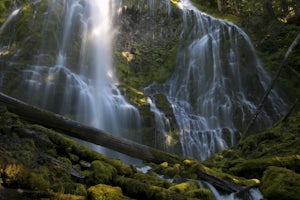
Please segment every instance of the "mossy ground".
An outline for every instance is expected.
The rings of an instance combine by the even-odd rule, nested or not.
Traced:
[[[89,149],[66,137],[59,133],[41,126],[29,123],[20,119],[18,116],[7,111],[5,106],[2,105],[0,115],[0,145],[1,143],[0,169],[1,173],[0,180],[2,191],[12,194],[16,197],[34,199],[46,198],[47,199],[116,199],[128,199],[132,198],[139,199],[213,199],[211,192],[195,182],[186,181],[187,178],[199,179],[196,173],[198,166],[205,168],[196,161],[183,161],[174,159],[174,163],[161,164],[161,166],[151,164],[154,170],[145,174],[138,171],[134,166],[130,166],[123,164],[120,160],[107,157]],[[158,177],[158,173],[167,177],[177,177],[177,183],[173,183]],[[20,189],[27,192],[18,193]]]
[[[276,193],[278,198],[288,199],[287,189],[295,191],[294,196],[300,195],[298,188],[297,181],[299,181],[300,165],[300,112],[297,112],[277,124],[273,127],[261,133],[249,136],[249,137],[241,141],[234,147],[225,150],[218,153],[211,158],[203,162],[203,164],[217,171],[223,172],[241,177],[244,177],[248,179],[261,180],[262,183],[261,190],[265,197],[272,196],[270,191],[277,191]],[[278,175],[278,178],[272,178],[278,168],[283,168],[287,170],[278,170],[283,175]],[[287,177],[286,181],[282,179],[285,175],[285,172]],[[295,179],[289,179],[292,175]]]

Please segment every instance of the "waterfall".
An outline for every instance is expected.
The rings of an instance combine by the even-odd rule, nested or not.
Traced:
[[[32,8],[36,8],[33,13],[27,13],[29,9],[21,9],[15,10],[1,27],[1,37],[11,31],[9,24],[20,13],[33,15],[22,23],[24,27],[29,28],[11,34],[16,46],[21,43],[12,55],[13,47],[0,41],[0,63],[5,62],[6,67],[18,70],[18,74],[12,70],[9,75],[1,72],[1,80],[2,86],[7,85],[8,79],[16,79],[16,81],[10,81],[7,93],[27,102],[69,117],[104,130],[123,136],[139,129],[139,111],[127,102],[121,94],[117,86],[118,82],[114,75],[111,57],[114,37],[117,31],[112,25],[115,16],[122,5],[122,1],[72,0],[50,0],[35,2],[30,4]],[[201,160],[205,159],[220,150],[235,144],[250,118],[253,114],[262,95],[271,79],[262,67],[249,38],[242,30],[232,23],[216,19],[198,10],[187,0],[182,0],[177,4],[181,8],[184,25],[181,35],[174,73],[164,84],[153,84],[145,89],[145,93],[150,96],[160,93],[165,95],[172,107],[179,131],[179,137],[183,155]],[[287,107],[285,100],[281,98],[277,90],[273,90],[268,99],[268,105],[259,116],[255,129],[260,130],[269,126],[283,114]],[[170,13],[170,1],[143,0],[138,2],[137,7],[147,8],[150,15],[154,15],[156,7],[164,8]],[[162,140],[169,141],[166,123],[159,132],[162,122],[157,120],[156,133],[161,135]],[[156,119],[162,118],[166,122],[161,111],[157,111],[150,102],[152,112],[157,114]],[[35,30],[39,27],[40,33],[35,32],[29,36],[31,27]],[[10,60],[1,60],[10,51]],[[148,28],[151,32],[152,20]],[[21,49],[28,44],[29,49]],[[37,9],[42,4],[41,9]]]
[[[263,68],[247,35],[237,26],[229,22],[216,19],[200,11],[196,8],[187,0],[181,0],[178,5],[182,9],[184,25],[180,40],[175,69],[173,75],[163,84],[154,83],[145,88],[145,93],[149,95],[153,95],[157,93],[161,93],[165,95],[172,106],[173,110],[180,132],[179,136],[183,154],[185,156],[201,160],[208,158],[216,152],[235,144],[254,112],[259,101],[270,82],[270,78]],[[279,119],[283,114],[287,108],[287,103],[282,99],[277,91],[273,90],[269,97],[268,105],[259,116],[258,122],[254,130],[261,130],[271,125],[274,121]]]
[[[40,28],[41,32],[39,36],[40,40],[36,39],[38,50],[26,68],[22,67],[20,73],[22,77],[15,90],[11,91],[12,95],[27,102],[77,120],[84,123],[120,136],[128,137],[134,130],[136,134],[140,128],[140,117],[137,108],[128,103],[122,95],[118,88],[118,82],[113,73],[112,54],[112,45],[114,37],[116,31],[112,24],[116,8],[114,2],[109,0],[71,0],[59,1],[53,0],[33,3],[32,5],[37,7],[43,4],[42,9],[36,9],[29,23],[33,26],[40,21],[44,20]],[[53,65],[45,65],[45,59],[53,60]],[[11,14],[16,16],[18,10]],[[56,11],[62,9],[62,14]],[[57,20],[60,15],[63,19]],[[20,62],[17,59],[12,62]],[[61,23],[62,29],[58,28]],[[53,30],[54,26],[58,30]],[[27,36],[28,39],[33,36]],[[47,42],[53,39],[53,42]]]
[[[150,111],[154,114],[155,124],[155,143],[154,145],[159,148],[160,148],[162,145],[164,150],[168,150],[168,147],[171,141],[170,142],[169,134],[171,131],[170,123],[168,118],[165,115],[165,114],[158,109],[155,103],[155,100],[153,100],[149,97],[148,96],[147,101],[150,106]],[[163,143],[161,146],[160,143]]]

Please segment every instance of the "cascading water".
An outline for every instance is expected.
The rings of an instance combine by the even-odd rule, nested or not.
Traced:
[[[172,142],[169,140],[169,136],[168,136],[171,131],[170,123],[168,118],[165,115],[165,114],[158,109],[155,103],[149,96],[147,99],[147,101],[150,106],[150,111],[154,114],[155,124],[156,125],[155,130],[155,136],[158,138],[155,138],[155,146],[159,148],[161,146],[163,146],[164,150],[168,150],[169,143]],[[160,143],[163,143],[163,145],[158,144]]]
[[[42,16],[45,20],[41,28],[41,43],[35,46],[39,47],[38,53],[26,69],[21,70],[22,76],[17,88],[12,95],[27,102],[55,112],[75,119],[79,121],[110,132],[117,135],[126,137],[130,130],[138,131],[140,127],[140,121],[138,109],[126,102],[117,87],[117,81],[113,74],[112,61],[112,46],[115,30],[112,24],[115,8],[114,1],[106,0],[71,0],[59,1],[53,0],[47,2],[46,10],[36,10],[31,22],[30,23],[34,25],[37,21],[36,16]],[[57,44],[56,52],[50,48],[46,42],[51,40],[49,30],[56,40]],[[63,9],[64,21],[58,22],[54,17],[59,16],[55,11],[59,9]],[[44,59],[51,57],[56,57],[53,66],[43,65]],[[54,31],[49,28],[54,26],[51,22],[56,20],[57,24],[62,23],[63,29]],[[1,30],[6,30],[2,25]],[[13,62],[20,62],[17,59]],[[39,5],[40,1],[35,4]],[[18,10],[11,15],[13,16]]]
[[[189,157],[204,160],[218,151],[223,149],[229,145],[233,145],[240,136],[240,132],[243,130],[256,109],[256,105],[264,92],[270,80],[267,74],[263,69],[256,55],[250,40],[244,32],[235,25],[225,21],[215,19],[198,10],[187,0],[181,0],[178,5],[182,10],[184,25],[180,40],[180,46],[177,57],[175,70],[172,76],[163,84],[154,83],[145,89],[145,93],[149,95],[154,95],[157,93],[161,93],[165,95],[172,106],[173,110],[180,132],[180,141],[182,148],[183,155]],[[285,101],[273,90],[269,97],[269,109],[265,108],[259,117],[256,130],[268,127],[283,114],[287,107]]]

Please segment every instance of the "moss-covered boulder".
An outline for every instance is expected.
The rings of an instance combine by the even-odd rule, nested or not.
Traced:
[[[210,190],[203,188],[200,187],[199,183],[198,183],[195,181],[185,181],[187,182],[180,183],[170,187],[169,189],[190,197],[202,199],[209,200],[213,200],[214,198]]]
[[[114,177],[117,173],[116,169],[112,166],[104,162],[97,160],[96,160],[91,163],[91,168],[92,172],[90,175],[90,179],[91,179],[93,184],[97,184],[101,183],[108,184],[112,181]]]
[[[136,179],[123,177],[119,177],[115,180],[116,184],[120,186],[123,190],[126,195],[136,198],[147,199],[157,200],[180,199],[186,199],[184,196],[179,194],[175,192],[162,187],[157,186],[140,181]]]
[[[101,184],[99,184],[88,188],[88,199],[93,200],[124,200],[125,198],[120,187],[115,187],[107,185]]]
[[[269,199],[284,200],[298,200],[300,195],[300,174],[296,173],[291,170],[283,168],[277,167],[270,167],[264,172],[263,176],[261,186],[260,188],[265,198]]]
[[[285,167],[293,170],[299,173],[300,171],[300,155],[292,155],[294,156],[280,157],[262,158],[258,159],[246,160],[241,160],[239,163],[237,160],[237,164],[234,167],[230,168],[230,172],[238,176],[240,176],[248,178],[256,178],[260,179],[262,177],[263,173],[267,168],[268,166],[272,166]]]
[[[33,172],[25,168],[22,164],[18,163],[9,163],[11,164],[6,164],[6,166],[2,166],[1,169],[2,173],[1,174],[3,185],[7,187],[13,188],[17,188],[21,187],[21,188],[33,190],[38,191],[45,191],[49,189],[50,188],[50,184],[48,180],[41,174]],[[2,164],[1,162],[0,165]]]

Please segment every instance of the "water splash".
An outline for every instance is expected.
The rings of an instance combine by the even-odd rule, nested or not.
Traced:
[[[263,198],[263,196],[258,188],[250,188],[238,193],[223,194],[216,189],[215,187],[208,183],[199,181],[199,184],[209,188],[213,195],[216,200],[262,200]]]

